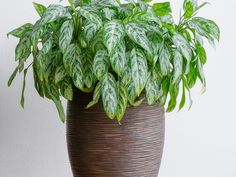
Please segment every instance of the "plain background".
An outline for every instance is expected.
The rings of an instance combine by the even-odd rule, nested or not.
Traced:
[[[236,76],[236,61],[235,54],[236,48],[235,43],[236,39],[235,35],[236,29],[235,19],[236,19],[236,0],[208,0],[212,5],[203,9],[200,14],[205,17],[213,19],[219,24],[222,33],[220,42],[215,50],[206,44],[208,55],[208,62],[205,68],[206,77],[208,82],[207,91],[204,95],[200,94],[200,88],[198,85],[192,92],[194,103],[190,111],[186,110],[179,112],[175,112],[166,115],[166,140],[163,161],[161,168],[159,177],[236,177]],[[36,94],[33,85],[32,73],[30,72],[27,78],[26,99],[26,107],[23,111],[19,105],[20,94],[22,85],[22,76],[18,76],[12,87],[8,89],[6,85],[8,78],[16,65],[14,62],[14,49],[18,40],[11,38],[7,40],[6,33],[24,23],[29,22],[34,22],[38,17],[33,8],[31,0],[0,1],[0,177],[72,177],[66,148],[65,127],[58,119],[57,111],[52,103],[42,99]],[[176,18],[178,18],[182,2],[177,0],[172,2],[172,8]],[[38,2],[47,4],[54,3],[58,3],[59,0],[38,0]]]

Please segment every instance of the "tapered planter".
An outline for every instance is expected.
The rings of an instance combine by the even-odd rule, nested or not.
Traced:
[[[164,140],[164,131],[165,127],[164,110],[160,105],[152,106],[148,106],[145,102],[136,108],[131,107],[127,110],[122,122],[122,125],[118,125],[117,121],[111,120],[104,114],[102,103],[99,103],[86,111],[85,107],[92,98],[91,94],[75,92],[73,101],[68,103],[67,114],[67,136],[69,156],[74,177],[157,177],[162,156]]]

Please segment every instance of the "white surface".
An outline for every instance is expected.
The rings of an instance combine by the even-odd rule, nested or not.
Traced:
[[[204,95],[200,95],[200,88],[195,89],[193,93],[194,105],[190,111],[175,112],[167,115],[165,151],[159,177],[236,177],[236,110],[234,110],[236,97],[236,72],[235,43],[236,39],[235,35],[236,1],[232,0],[217,1],[209,0],[212,5],[202,10],[200,14],[208,18],[214,19],[220,26],[222,34],[220,44],[217,44],[216,52],[207,45],[208,59],[208,63],[205,68],[208,83],[208,87],[207,91]],[[6,34],[12,29],[26,22],[33,22],[38,18],[33,8],[30,0],[12,1],[1,1],[0,4],[0,177],[72,177],[66,148],[65,133],[65,126],[59,122],[57,113],[53,104],[40,98],[36,93],[33,86],[32,73],[28,74],[28,83],[26,93],[26,107],[23,111],[19,105],[19,100],[22,83],[22,76],[18,77],[11,88],[7,88],[6,84],[8,79],[16,64],[14,62],[14,50],[17,40],[12,38],[7,39]],[[177,19],[182,1],[172,1],[172,7]],[[56,3],[60,0],[37,0],[41,3]]]

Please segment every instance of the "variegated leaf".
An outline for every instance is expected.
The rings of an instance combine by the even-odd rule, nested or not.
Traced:
[[[99,29],[99,26],[97,24],[89,22],[87,22],[84,27],[83,32],[84,38],[85,36],[86,42],[87,42],[89,43],[95,36],[97,33]]]
[[[108,73],[104,76],[102,86],[102,96],[103,106],[106,113],[109,118],[114,119],[116,115],[117,106],[118,104],[118,99],[117,88],[116,81],[113,75],[109,73]]]
[[[64,80],[60,85],[60,92],[63,97],[68,100],[72,101],[73,97],[73,87],[70,81],[71,80]]]
[[[98,31],[98,32],[93,39],[91,43],[91,47],[93,52],[95,53],[100,50],[103,50],[105,48],[103,38],[103,33],[102,31]]]
[[[146,94],[146,98],[149,105],[153,105],[153,104],[157,103],[158,100],[162,95],[163,94],[162,91],[160,84],[160,82],[156,79],[151,76],[150,76],[145,87]]]
[[[49,6],[43,14],[40,21],[40,26],[41,26],[45,24],[53,22],[61,18],[67,17],[71,16],[70,15],[67,9],[64,7],[60,5],[54,4],[50,5]]]
[[[174,72],[173,83],[176,83],[179,79],[180,81],[181,76],[183,73],[183,58],[181,54],[180,54],[178,50],[175,50],[174,53]]]
[[[116,114],[117,119],[119,123],[120,123],[125,113],[127,106],[128,101],[127,96],[127,90],[123,83],[122,82],[118,82],[117,84],[118,90],[118,102]]]
[[[7,34],[7,36],[11,35],[18,38],[22,38],[27,31],[32,30],[33,26],[32,24],[28,23],[27,23],[23,25],[16,29],[15,29]]]
[[[62,66],[61,66],[56,69],[55,76],[55,82],[56,84],[62,81],[66,78],[67,74],[67,73],[65,69],[63,64]]]
[[[188,73],[190,69],[190,63],[192,59],[192,52],[191,47],[189,43],[186,38],[182,35],[178,33],[175,32],[175,33],[172,40],[173,40],[173,42],[179,51],[184,57],[187,60],[186,73]]]
[[[73,35],[74,28],[72,20],[69,20],[65,21],[62,25],[60,30],[59,45],[62,52],[64,53],[67,47],[70,45]]]
[[[42,53],[47,54],[51,49],[53,45],[53,38],[51,37],[50,36],[44,44],[43,43],[42,50],[41,49]]]
[[[132,81],[133,81],[136,95],[139,96],[144,88],[146,84],[148,73],[147,75],[147,70],[148,70],[146,58],[144,54],[140,49],[135,49],[135,48],[131,51],[129,61],[129,65],[131,73]]]
[[[69,75],[71,76],[75,86],[80,89],[83,90],[84,86],[83,77],[83,65],[81,57],[80,50],[79,46],[76,44],[72,44],[66,49],[63,60],[65,68],[68,72]]]
[[[102,20],[99,15],[96,14],[98,13],[95,13],[93,8],[89,6],[84,6],[80,8],[79,11],[82,16],[91,22],[96,24],[99,25],[100,28],[102,25]]]
[[[31,43],[30,34],[32,33],[27,33],[29,34],[24,35],[24,37],[20,39],[20,40],[17,46],[16,45],[15,54],[15,58],[16,62],[18,60],[25,60],[30,56],[31,52]]]
[[[104,75],[108,72],[109,66],[109,58],[108,54],[106,50],[99,50],[96,54],[94,58],[93,69],[93,71],[98,80],[101,80]]]
[[[122,74],[123,74],[126,62],[126,49],[125,42],[123,39],[118,45],[111,56],[110,55],[110,59],[111,65],[114,71],[120,76],[122,76]]]
[[[160,45],[159,52],[159,61],[161,72],[162,75],[165,76],[170,72],[170,54],[169,50],[165,44],[164,42]]]
[[[102,92],[102,84],[103,80],[102,80],[98,82],[93,93],[93,100],[90,102],[89,103],[86,108],[88,109],[89,108],[93,106],[98,103],[99,100]]]
[[[38,13],[40,17],[42,17],[44,12],[46,11],[46,7],[44,5],[37,3],[33,2],[34,7],[37,12]]]
[[[87,51],[83,56],[83,64],[84,76],[83,81],[84,79],[84,83],[87,88],[91,88],[96,80],[96,78],[93,72],[93,57],[90,52]]]
[[[150,22],[154,22],[161,26],[162,22],[161,24],[161,21],[158,16],[154,13],[150,11],[149,12],[143,11],[139,12],[137,12],[134,14],[128,17],[124,20],[124,23],[136,22],[137,23],[142,23],[147,22],[145,23]]]
[[[125,30],[123,25],[121,21],[115,20],[114,20],[107,22],[104,26],[104,41],[109,53],[110,54],[111,54],[123,38],[125,34]]]
[[[132,40],[143,48],[149,53],[152,54],[152,49],[148,39],[146,35],[145,30],[141,25],[133,23],[130,23],[126,25],[126,32],[130,39]]]

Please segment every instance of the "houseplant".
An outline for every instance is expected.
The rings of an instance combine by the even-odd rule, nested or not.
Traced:
[[[69,6],[64,6],[53,4],[47,8],[43,5],[34,2],[34,6],[41,18],[34,24],[28,23],[12,31],[8,34],[20,39],[15,51],[17,66],[9,80],[8,85],[10,86],[17,73],[23,72],[24,77],[21,104],[24,108],[25,79],[28,69],[32,67],[34,77],[35,87],[40,96],[48,98],[54,102],[58,110],[61,121],[65,122],[65,115],[60,98],[63,97],[68,100],[67,125],[68,148],[74,176],[136,176],[157,176],[161,158],[164,139],[164,108],[166,105],[166,111],[171,113],[177,106],[178,95],[181,99],[177,108],[181,109],[185,106],[187,92],[191,101],[190,90],[199,78],[205,89],[206,83],[202,66],[206,63],[207,57],[206,52],[203,46],[203,36],[212,44],[220,39],[220,30],[214,21],[200,17],[196,17],[198,10],[208,3],[199,4],[194,0],[184,0],[183,12],[177,25],[173,19],[169,2],[159,3],[153,3],[149,0],[130,0],[122,5],[119,0],[87,0],[75,1],[69,0]],[[116,119],[121,126],[105,117]],[[30,55],[34,56],[32,60],[28,59]]]

